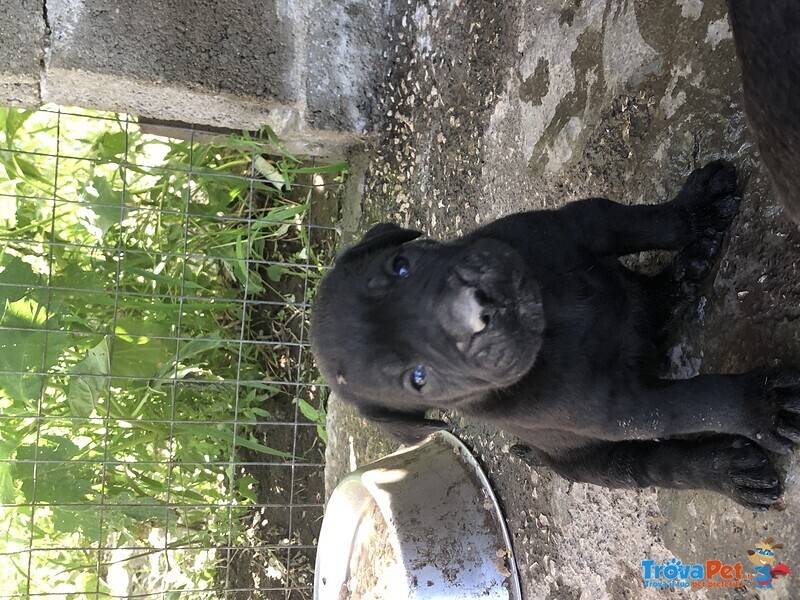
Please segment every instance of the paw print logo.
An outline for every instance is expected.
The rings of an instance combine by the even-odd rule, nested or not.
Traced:
[[[757,588],[772,588],[772,582],[774,578],[791,574],[789,567],[783,563],[775,564],[776,556],[775,549],[783,549],[783,544],[774,544],[774,538],[770,537],[760,542],[755,544],[755,550],[747,550],[748,559],[754,566],[756,573],[756,578]]]
[[[680,567],[682,566],[681,561],[673,557],[664,564],[663,573],[664,577],[668,579],[676,579],[680,575],[681,571]]]

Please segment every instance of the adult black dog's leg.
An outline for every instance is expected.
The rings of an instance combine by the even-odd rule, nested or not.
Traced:
[[[524,446],[514,446],[511,451],[525,461],[536,466],[543,463],[570,481],[592,483],[612,488],[636,488],[657,486],[680,489],[709,489],[726,495],[746,507],[764,510],[779,498],[781,491],[779,479],[764,451],[754,443],[739,436],[720,436],[702,441],[675,440],[639,442],[600,443],[559,456],[552,456]]]
[[[776,196],[785,206],[790,217],[800,224],[800,208],[797,191],[800,187],[800,170],[796,167],[800,161],[800,121],[798,117],[797,100],[800,95],[800,45],[796,42],[800,36],[800,4],[795,0],[770,0],[766,2],[747,0],[727,0],[731,27],[741,66],[745,110],[758,146],[760,157],[771,178]]]
[[[558,211],[562,226],[571,239],[580,240],[580,244],[598,255],[619,256],[653,249],[676,250],[705,238],[709,233],[724,232],[737,210],[739,199],[736,195],[736,171],[732,164],[722,160],[717,160],[691,173],[678,195],[666,204],[628,206],[597,198],[573,202]],[[704,255],[715,252],[700,246],[685,256],[690,264]]]

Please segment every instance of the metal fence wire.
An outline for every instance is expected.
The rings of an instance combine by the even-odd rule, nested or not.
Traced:
[[[183,139],[158,138],[127,116],[53,107],[34,112],[0,108],[0,589],[0,598],[311,598],[316,543],[324,502],[325,388],[315,371],[308,346],[308,308],[316,283],[331,260],[345,166],[310,166],[285,153],[274,154],[278,144],[248,136],[211,136],[189,126]]]

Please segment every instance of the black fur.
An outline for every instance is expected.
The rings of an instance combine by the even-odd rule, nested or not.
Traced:
[[[702,282],[713,268],[726,229],[738,206],[735,168],[720,160],[692,173],[676,198],[662,205],[627,206],[596,198],[571,203],[559,210],[520,213],[495,221],[450,244],[411,240],[419,234],[385,223],[369,232],[362,243],[347,251],[322,282],[312,314],[312,342],[320,368],[335,392],[405,442],[415,442],[444,425],[425,416],[428,409],[453,409],[511,432],[534,448],[517,448],[519,455],[539,460],[570,479],[617,487],[656,486],[714,489],[747,506],[765,508],[779,498],[780,483],[762,448],[787,454],[800,439],[800,376],[762,371],[736,375],[702,375],[685,381],[658,378],[665,334],[681,311],[696,301]],[[671,266],[652,278],[624,268],[617,257],[649,249],[677,250]]]
[[[746,113],[757,142],[762,161],[771,177],[776,195],[786,208],[788,215],[796,222],[800,223],[800,167],[800,122],[797,107],[800,96],[800,3],[796,0],[727,0],[731,25],[742,71]]]

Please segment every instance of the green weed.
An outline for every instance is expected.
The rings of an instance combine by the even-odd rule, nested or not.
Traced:
[[[311,377],[291,352],[249,339],[258,299],[276,302],[262,328],[265,338],[291,344],[307,326],[299,280],[317,280],[322,262],[308,238],[309,197],[297,192],[296,178],[308,173],[344,174],[345,164],[310,169],[288,154],[274,160],[263,156],[260,139],[245,135],[202,145],[144,135],[129,118],[75,110],[34,112],[0,108],[0,511],[0,535],[6,549],[0,560],[0,594],[115,592],[113,576],[125,564],[138,592],[213,588],[216,547],[238,542],[247,506],[256,500],[256,481],[234,469],[239,448],[275,461],[292,460],[291,449],[274,447],[255,433],[257,420],[273,417],[271,406],[283,401],[280,383],[290,376]],[[299,409],[325,439],[324,408],[320,399],[296,397]],[[163,577],[153,579],[154,564],[160,565]],[[275,146],[273,133],[263,134]]]

